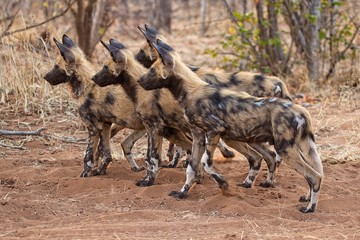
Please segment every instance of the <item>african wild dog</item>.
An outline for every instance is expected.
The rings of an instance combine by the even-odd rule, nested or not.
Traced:
[[[221,69],[212,69],[204,67],[195,67],[190,65],[186,65],[204,81],[210,84],[216,85],[237,91],[244,91],[253,96],[260,97],[277,97],[287,99],[293,101],[285,84],[280,78],[273,76],[268,76],[257,73],[245,72],[241,71],[232,73],[227,73]],[[137,28],[145,35],[147,42],[143,45],[135,56],[137,60],[141,62],[149,68],[155,61],[157,58],[157,54],[155,50],[150,44],[158,39],[166,43],[166,38],[155,29],[150,27],[146,23],[143,28],[139,27]],[[277,164],[280,164],[281,160],[279,156],[276,153],[270,152],[268,153],[275,157]],[[226,144],[222,143],[223,147]],[[221,139],[220,142],[224,142]]]
[[[277,97],[293,101],[288,91],[286,86],[282,80],[277,77],[273,76],[268,76],[257,73],[245,72],[239,71],[241,72],[227,73],[220,69],[212,70],[214,69],[198,68],[190,67],[192,71],[196,73],[199,78],[210,84],[219,86],[220,87],[228,88],[235,91],[239,90],[244,91],[249,94],[256,97]]]
[[[157,57],[157,53],[153,47],[151,45],[150,40],[147,40],[146,42],[142,44],[142,45],[138,51],[135,55],[135,59],[141,63],[145,68],[150,68],[152,64],[156,61]],[[139,27],[138,28],[142,33],[146,32],[148,37],[152,37],[151,41],[156,41],[156,39],[160,39],[165,42],[166,42],[165,37],[162,35],[155,29],[145,24],[145,29],[143,29]]]
[[[130,50],[119,42],[112,39],[111,44],[107,44],[101,41],[104,46],[110,51],[113,59],[98,73],[91,78],[100,86],[103,87],[113,84],[121,85],[127,95],[132,101],[135,107],[136,112],[141,118],[147,131],[148,137],[148,157],[146,161],[147,167],[147,172],[145,177],[136,184],[139,186],[149,186],[153,184],[161,165],[161,158],[163,135],[165,129],[171,129],[173,135],[175,140],[175,144],[183,149],[190,151],[192,145],[191,141],[185,134],[190,127],[184,118],[182,109],[177,103],[168,90],[164,90],[146,91],[139,86],[137,82],[138,78],[147,71],[133,56]]]
[[[317,152],[312,129],[310,115],[305,109],[287,100],[275,98],[262,98],[254,97],[244,92],[237,92],[214,85],[210,85],[202,80],[183,63],[175,51],[168,45],[159,40],[153,44],[161,57],[152,66],[147,73],[139,79],[139,84],[147,90],[162,88],[168,88],[183,107],[189,122],[198,131],[193,131],[194,139],[201,139],[201,134],[195,135],[200,131],[205,131],[206,149],[201,158],[201,162],[205,169],[216,181],[223,192],[227,192],[228,184],[226,180],[214,170],[212,162],[214,147],[221,137],[225,141],[239,141],[259,143],[268,142],[274,146],[276,151],[288,164],[305,177],[309,185],[310,190],[308,195],[300,198],[301,201],[310,200],[308,206],[300,209],[303,213],[315,211],[323,177],[323,165]],[[184,197],[191,187],[198,164],[198,159],[191,157],[191,162],[188,167],[186,183],[179,192],[174,191],[170,194],[175,197]]]
[[[235,91],[245,91],[251,95],[260,97],[275,96],[291,100],[291,98],[286,86],[280,78],[247,72],[226,73],[225,71],[218,69],[214,70],[206,67],[197,67],[186,65],[203,80],[208,83],[231,89]],[[143,45],[135,56],[137,60],[143,63],[143,65],[150,66],[158,57],[156,50],[151,46],[151,42],[159,39],[164,42],[165,40],[164,36],[159,33],[156,29],[152,28],[145,24],[145,28],[137,27],[143,33],[147,40],[147,42]],[[265,150],[267,151],[261,153],[269,158],[275,158],[278,167],[282,159],[277,154],[267,148],[258,148],[259,151]],[[226,146],[224,142],[220,139],[220,150],[223,154],[227,150],[222,146]],[[267,185],[260,184],[265,187]]]
[[[112,160],[110,149],[110,135],[113,135],[124,127],[136,130],[127,137],[123,143],[121,144],[125,155],[133,171],[141,171],[144,167],[139,167],[133,159],[131,153],[131,148],[136,141],[145,134],[145,129],[141,119],[137,117],[132,101],[128,98],[121,87],[113,87],[101,88],[91,81],[91,76],[95,74],[93,65],[88,61],[83,53],[68,36],[63,34],[62,43],[53,38],[62,56],[58,58],[53,69],[43,77],[52,85],[57,85],[63,83],[67,84],[71,95],[78,103],[79,115],[87,128],[89,136],[89,142],[84,159],[84,169],[81,176],[86,177],[92,175],[106,174],[106,170],[109,164]],[[102,153],[104,159],[102,165],[96,170],[92,169],[97,165],[97,160]],[[112,122],[117,124],[110,134],[110,130]]]
[[[241,72],[227,73],[223,70],[219,69],[214,70],[206,67],[195,67],[190,65],[186,65],[197,74],[199,78],[208,83],[231,89],[235,91],[244,91],[253,96],[260,97],[277,97],[287,99],[292,101],[290,94],[285,84],[280,78],[273,76],[268,76],[257,73],[245,72]],[[148,41],[143,45],[135,56],[137,60],[141,62],[148,68],[154,63],[157,58],[156,52],[151,45],[151,41],[155,42],[158,39],[166,43],[164,36],[159,33],[156,29],[152,28],[145,24],[145,28],[137,27],[145,35]]]
[[[102,43],[109,51],[112,57],[112,61],[105,65],[101,71],[95,75],[92,79],[101,86],[105,86],[111,84],[121,84],[131,99],[133,99],[140,116],[142,116],[144,124],[150,119],[153,120],[148,124],[152,124],[154,128],[160,128],[164,126],[170,126],[184,132],[190,131],[190,126],[184,117],[184,111],[172,96],[168,90],[155,90],[150,92],[146,91],[139,86],[137,82],[140,76],[146,73],[146,69],[136,61],[129,50],[115,40],[111,39],[110,44]],[[258,170],[259,164],[262,158],[261,154],[264,154],[264,157],[267,162],[269,170],[268,179],[261,185],[265,187],[273,186],[275,166],[275,161],[264,146],[255,145],[256,149],[260,154],[251,147],[246,145],[245,143],[237,142],[237,144],[233,144],[229,141],[232,147],[238,150],[248,158],[251,168],[249,175],[243,185],[246,187],[251,187],[254,181],[254,171]],[[153,179],[156,174],[152,174],[151,176],[144,179]],[[154,119],[157,119],[158,125],[154,126]],[[161,96],[160,101],[153,96]],[[149,166],[157,162],[149,162]],[[148,172],[151,173],[150,169]]]
[[[141,46],[141,47],[137,54],[134,56],[137,61],[142,64],[145,68],[149,68],[154,61],[156,60],[157,56],[157,55],[156,51],[152,49],[151,45],[147,42]],[[182,149],[178,146],[174,146],[174,144],[170,143],[167,155],[169,157],[170,163],[165,167],[176,167],[178,161],[182,153]],[[220,151],[225,158],[229,158],[234,157],[234,153],[226,147],[224,143],[221,141],[218,146]],[[113,39],[110,40],[112,46],[120,49],[124,47],[125,46],[121,43]],[[145,25],[148,32],[155,33],[155,30]]]

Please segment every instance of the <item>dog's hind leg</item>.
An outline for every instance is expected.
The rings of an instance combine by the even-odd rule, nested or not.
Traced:
[[[323,175],[307,163],[307,162],[304,158],[304,156],[299,149],[295,146],[289,146],[283,151],[278,153],[286,162],[286,163],[292,167],[306,179],[309,185],[310,195],[310,199],[309,203],[307,207],[303,207],[299,210],[304,213],[314,212],[317,206],[319,193],[320,191],[321,183]]]
[[[262,155],[267,165],[268,169],[267,177],[265,181],[261,183],[260,182],[260,186],[265,187],[263,188],[273,187],[275,186],[275,182],[276,166],[276,153],[267,148],[264,144],[248,144],[252,147],[258,152]]]
[[[191,157],[190,155],[189,163],[186,170],[186,179],[185,183],[181,189],[180,191],[173,191],[168,195],[178,198],[182,199],[186,197],[196,178],[197,171],[198,169],[201,156],[204,152],[205,146],[205,141],[204,134],[202,130],[195,127],[191,128],[193,140],[192,145]]]
[[[123,142],[121,144],[124,154],[125,157],[129,163],[132,171],[137,172],[141,171],[145,169],[144,167],[139,167],[135,160],[133,158],[132,153],[132,149],[136,141],[146,134],[146,130],[135,130],[125,138]]]
[[[227,147],[225,143],[222,139],[220,139],[218,144],[217,145],[217,146],[222,154],[223,156],[223,157],[227,158],[231,158],[235,156],[235,154],[229,149]]]
[[[232,148],[244,155],[247,159],[249,163],[250,169],[248,175],[241,185],[246,188],[251,188],[253,185],[261,166],[262,155],[260,154],[247,144],[243,142],[237,141],[232,140],[224,138],[225,143]]]

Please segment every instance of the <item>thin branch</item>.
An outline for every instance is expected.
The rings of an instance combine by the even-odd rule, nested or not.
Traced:
[[[115,21],[113,18],[104,28],[104,30],[102,34],[98,36],[97,40],[95,41],[94,42],[92,47],[94,48],[96,45],[100,40],[100,38],[101,40],[103,36],[107,33],[108,29],[112,26]]]
[[[238,22],[236,18],[233,14],[231,9],[226,0],[222,0],[223,3],[232,22],[238,26],[239,26]]]
[[[238,22],[231,9],[226,0],[222,0],[223,3],[230,18],[233,23],[238,27],[240,27],[239,23]],[[252,51],[257,57],[257,59],[260,59],[260,55],[256,49],[256,48],[252,43],[247,37],[243,36],[245,41],[248,43]]]
[[[0,130],[0,135],[15,135],[20,136],[18,135],[24,136],[22,135],[31,136],[41,136],[41,132],[47,129],[45,128],[40,128],[34,131],[12,131],[4,130]]]
[[[11,19],[17,14],[11,16],[7,16],[0,19],[0,22],[6,21]]]
[[[354,24],[356,29],[349,43],[341,52],[337,53],[335,57],[333,63],[332,61],[331,66],[327,74],[326,75],[326,79],[329,79],[332,74],[333,74],[334,70],[335,67],[338,62],[343,58],[345,54],[348,50],[353,44],[353,42],[355,39],[360,29],[360,25],[357,25],[354,21],[353,24]]]
[[[56,19],[64,15],[71,7],[77,0],[69,0],[68,3],[67,7],[64,11],[59,14],[52,17],[44,21],[37,24],[33,25],[20,29],[15,30],[10,32],[8,32],[8,29],[0,35],[0,39],[6,36],[7,36],[20,32],[28,30],[34,28],[38,27]],[[12,18],[15,19],[15,18],[16,17]]]
[[[12,26],[18,13],[20,9],[18,9],[14,15],[10,18],[11,20],[10,22],[3,32],[2,34],[1,32],[0,39],[9,31],[9,30]]]
[[[240,57],[240,55],[233,52],[219,52],[216,54],[221,55],[231,55],[236,57]]]

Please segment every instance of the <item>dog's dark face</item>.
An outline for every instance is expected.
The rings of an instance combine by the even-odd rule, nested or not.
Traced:
[[[142,76],[138,81],[141,87],[142,87],[146,90],[150,90],[162,88],[166,88],[168,85],[169,81],[168,79],[169,73],[170,72],[166,71],[166,68],[162,63],[160,59],[158,59],[151,67],[147,72],[147,73]]]
[[[73,52],[70,50],[76,48],[75,44],[74,43],[68,36],[64,35],[63,36],[63,44],[56,40],[55,38],[53,39],[56,45],[60,51],[61,57],[58,57],[52,70],[45,74],[44,79],[52,85],[56,85],[70,81],[73,72],[73,68],[75,65],[75,56]]]
[[[114,72],[113,70],[112,72],[111,66],[110,66],[106,64],[106,65],[103,66],[102,70],[101,70],[92,77],[92,79],[95,83],[101,87],[107,86],[113,84],[121,84],[123,80],[122,78],[118,78]]]
[[[146,68],[150,68],[153,63],[154,63],[156,59],[154,50],[150,47],[148,43],[147,43],[143,45],[135,56],[135,59],[139,62]]]
[[[57,64],[55,64],[52,70],[45,74],[44,79],[52,85],[56,85],[67,82],[69,81],[70,77],[66,72],[66,70],[61,67]]]
[[[107,86],[113,84],[122,84],[125,80],[122,75],[126,70],[128,63],[128,59],[127,54],[132,54],[123,44],[114,39],[110,39],[110,44],[101,41],[102,45],[109,51],[111,58],[108,63],[104,65],[102,69],[92,77],[92,80],[98,85],[102,87]]]
[[[146,36],[147,41],[141,47],[138,52],[135,56],[135,59],[139,62],[146,68],[150,68],[151,66],[156,60],[158,58],[156,50],[151,46],[151,41],[156,43],[157,38],[165,39],[164,38],[156,29],[155,29],[145,24],[145,28],[138,27],[141,32]]]

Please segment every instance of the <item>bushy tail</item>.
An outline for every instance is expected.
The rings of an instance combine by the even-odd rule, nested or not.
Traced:
[[[302,156],[306,162],[310,165],[322,176],[324,175],[323,172],[323,166],[318,152],[317,151],[316,147],[314,133],[313,135],[312,123],[310,115],[306,109],[300,106],[295,106],[297,109],[299,113],[304,120],[304,123],[301,129],[299,129],[299,135],[297,136],[298,142],[297,144],[299,149],[301,150]]]
[[[299,143],[299,147],[301,151],[302,155],[302,156],[306,162],[316,170],[322,177],[324,176],[323,167],[320,157],[319,153],[317,151],[315,143],[311,137],[309,136],[304,139]]]

